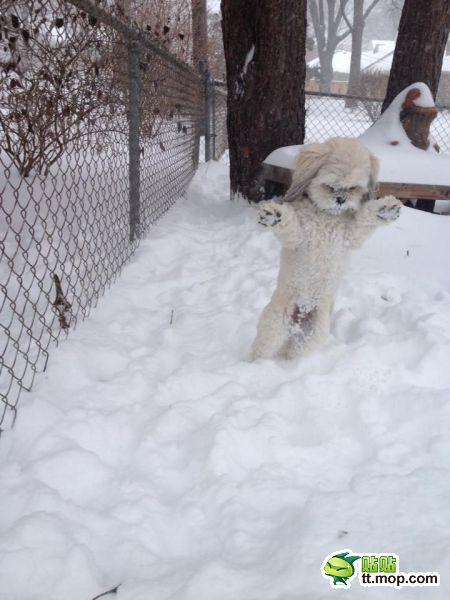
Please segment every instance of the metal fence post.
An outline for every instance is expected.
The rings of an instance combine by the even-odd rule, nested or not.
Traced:
[[[214,79],[211,79],[210,84],[211,106],[211,137],[212,155],[212,159],[216,161],[216,120],[217,116],[216,111],[216,94],[215,83]]]
[[[204,76],[205,113],[205,160],[206,162],[214,158],[213,141],[212,121],[213,119],[213,104],[212,102],[214,93],[212,80],[208,71],[206,69]]]
[[[140,232],[140,117],[140,100],[141,80],[139,54],[139,44],[137,40],[131,40],[128,45],[128,78],[129,100],[128,114],[129,126],[129,217],[130,241],[134,241],[139,238]]]

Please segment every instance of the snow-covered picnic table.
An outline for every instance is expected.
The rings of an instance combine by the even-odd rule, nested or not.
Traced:
[[[403,199],[413,198],[450,199],[450,155],[437,153],[432,140],[428,150],[423,150],[414,146],[404,130],[399,118],[401,109],[409,92],[413,89],[418,89],[421,95],[415,99],[415,105],[425,108],[434,106],[434,102],[428,87],[424,84],[416,83],[402,91],[383,114],[360,138],[380,161],[379,186],[379,195],[393,194]],[[263,161],[263,168],[266,179],[290,186],[294,165],[297,157],[305,146],[301,145],[295,145],[276,149]]]

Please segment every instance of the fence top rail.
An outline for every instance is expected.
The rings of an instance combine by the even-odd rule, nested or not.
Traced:
[[[191,76],[193,79],[200,80],[200,75],[193,68],[174,56],[150,37],[149,33],[145,32],[134,22],[130,21],[129,23],[125,22],[120,18],[95,4],[90,0],[68,0],[68,2],[77,8],[95,17],[105,24],[122,34],[130,43],[134,42],[138,42],[149,49],[163,59],[171,63],[175,66]]]
[[[375,101],[382,102],[383,100],[382,98],[370,97],[359,96],[355,95],[343,94],[334,93],[330,92],[326,93],[318,91],[311,91],[305,90],[305,94],[307,95],[319,97],[327,97],[341,99],[351,99],[365,101]]]
[[[326,93],[318,91],[310,91],[306,90],[305,95],[313,96],[318,97],[325,97],[341,99],[345,100],[348,99],[352,99],[362,101],[383,102],[384,98],[369,97],[346,94],[331,93],[333,92]],[[443,110],[450,110],[450,106],[436,104],[436,108]]]

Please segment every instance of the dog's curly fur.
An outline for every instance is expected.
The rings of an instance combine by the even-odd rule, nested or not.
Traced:
[[[346,138],[334,138],[325,143],[308,145],[301,152],[294,171],[292,184],[282,202],[270,201],[259,204],[259,224],[272,229],[282,245],[281,260],[277,286],[270,302],[263,311],[258,324],[256,338],[253,345],[253,358],[292,357],[302,355],[320,346],[328,338],[336,291],[345,267],[346,259],[351,249],[360,247],[375,228],[398,218],[402,203],[392,196],[375,199],[374,194],[378,172],[378,161],[359,140]]]

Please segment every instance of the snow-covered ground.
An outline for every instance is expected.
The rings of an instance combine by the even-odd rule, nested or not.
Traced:
[[[322,351],[304,360],[247,362],[258,316],[273,291],[280,248],[271,233],[257,228],[252,207],[228,201],[227,167],[210,162],[201,167],[186,196],[157,223],[115,285],[89,318],[52,355],[47,373],[37,378],[33,392],[23,396],[16,427],[2,436],[0,450],[0,600],[87,600],[121,583],[116,600],[321,600],[338,595],[322,577],[319,569],[325,556],[338,550],[398,553],[403,571],[440,571],[441,588],[397,590],[352,588],[354,598],[447,599],[450,591],[446,568],[450,557],[450,271],[450,219],[404,208],[400,221],[376,234],[354,257],[338,298],[330,340]]]

